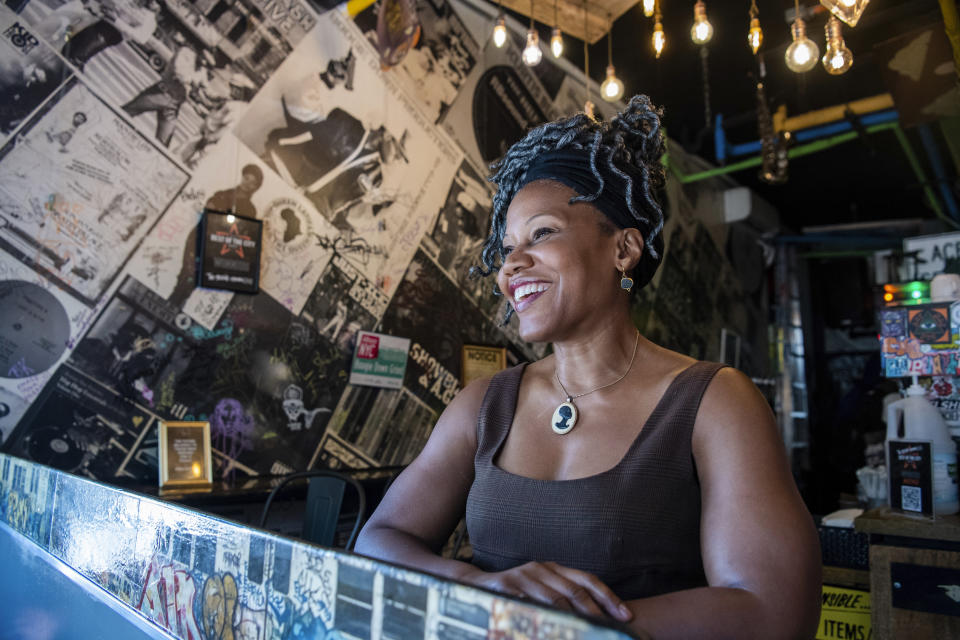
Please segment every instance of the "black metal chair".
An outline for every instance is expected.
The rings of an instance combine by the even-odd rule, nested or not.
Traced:
[[[304,519],[301,538],[325,546],[333,546],[346,486],[350,485],[356,491],[358,498],[358,509],[352,530],[345,546],[345,550],[352,550],[360,528],[366,517],[366,496],[363,486],[352,476],[332,470],[314,470],[293,473],[284,477],[267,497],[259,524],[260,528],[265,528],[271,505],[278,494],[290,482],[302,479],[309,479]]]

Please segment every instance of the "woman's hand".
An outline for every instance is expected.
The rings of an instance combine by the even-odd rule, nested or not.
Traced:
[[[609,617],[621,622],[628,622],[632,617],[632,613],[607,585],[592,574],[560,565],[554,562],[530,562],[504,571],[488,573],[478,569],[464,574],[461,579],[469,583],[520,598],[527,598],[559,608],[594,617]]]

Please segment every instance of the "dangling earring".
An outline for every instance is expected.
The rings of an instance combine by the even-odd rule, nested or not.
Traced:
[[[628,292],[631,290],[634,284],[634,280],[627,275],[624,270],[620,269],[621,275],[620,287]]]

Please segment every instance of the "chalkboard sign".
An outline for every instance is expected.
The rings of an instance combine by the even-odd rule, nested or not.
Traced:
[[[259,289],[259,280],[262,231],[262,221],[233,214],[206,209],[203,215],[200,249],[200,276],[198,280],[201,287],[223,289],[247,293],[257,293]]]
[[[933,517],[933,491],[931,457],[931,443],[925,442],[892,441],[888,441],[890,503],[891,509]]]

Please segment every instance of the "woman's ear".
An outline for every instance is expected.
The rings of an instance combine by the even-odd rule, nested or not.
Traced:
[[[638,264],[643,254],[644,248],[644,240],[642,234],[638,228],[626,228],[618,230],[617,249],[617,268],[623,271],[630,271]]]

